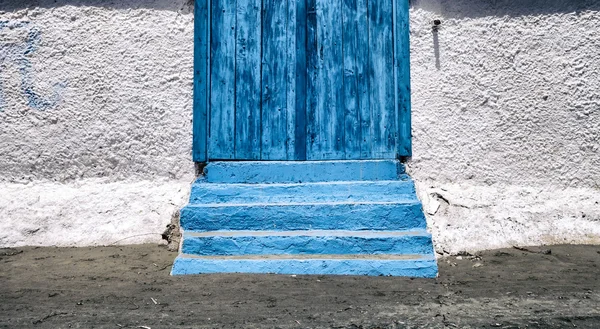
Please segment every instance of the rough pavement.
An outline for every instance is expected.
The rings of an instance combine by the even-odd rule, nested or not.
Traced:
[[[282,276],[268,275],[222,275],[171,277],[168,272],[176,254],[168,251],[164,246],[140,245],[130,246],[82,248],[32,248],[0,249],[0,328],[245,328],[600,328],[600,246],[565,246],[487,251],[474,256],[451,256],[439,259],[440,277],[436,279],[418,279],[383,277]]]

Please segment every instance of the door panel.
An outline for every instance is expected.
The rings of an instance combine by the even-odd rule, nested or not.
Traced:
[[[310,62],[315,64],[308,67],[309,77],[308,90],[314,99],[309,104],[307,108],[307,115],[310,119],[308,123],[308,141],[307,156],[308,160],[345,159],[344,138],[344,127],[345,107],[343,97],[343,72],[344,68],[342,46],[342,13],[341,0],[318,0],[310,4],[314,7],[309,7],[309,14],[317,18],[309,20],[309,29],[317,35],[310,41],[316,41],[309,45],[310,56],[314,57]]]
[[[369,53],[368,60],[369,70],[368,79],[370,99],[370,111],[372,123],[372,151],[371,156],[375,158],[383,158],[392,157],[395,153],[396,121],[394,98],[393,51],[392,26],[393,18],[392,1],[368,1],[369,18],[367,23],[369,32]]]
[[[262,47],[261,12],[262,0],[237,0],[237,10],[236,17],[237,21],[235,71],[236,69],[235,86],[236,91],[235,98],[235,159],[261,160],[261,53]]]
[[[288,117],[293,115],[288,112],[287,101],[287,92],[288,88],[287,73],[288,68],[287,61],[287,36],[294,36],[288,30],[292,31],[294,26],[293,22],[288,22],[287,12],[288,6],[288,1],[274,0],[263,0],[263,4],[262,79],[262,145],[261,160],[283,160],[288,159],[289,139],[288,130],[294,126],[288,126]],[[295,109],[290,108],[290,113]]]
[[[234,138],[235,130],[235,108],[236,82],[235,76],[236,68],[236,28],[236,0],[212,0],[211,13],[211,53],[210,122],[209,155],[211,159],[234,159],[235,142]]]
[[[400,138],[406,138],[406,125],[402,125],[403,137],[398,134],[399,119],[397,113],[398,109],[406,109],[406,95],[399,97],[398,92],[411,93],[403,82],[400,86],[398,74],[409,74],[397,59],[407,60],[407,37],[403,41],[406,45],[397,45],[399,31],[407,35],[407,23],[399,27],[395,22],[400,17],[407,21],[409,15],[403,6],[399,15],[395,3],[407,0],[204,0],[210,2],[210,13],[196,16],[209,18],[210,34],[209,86],[208,123],[209,130],[207,159],[256,160],[317,160],[394,158],[398,155],[397,144],[407,145]],[[403,107],[398,106],[398,99],[404,100]]]

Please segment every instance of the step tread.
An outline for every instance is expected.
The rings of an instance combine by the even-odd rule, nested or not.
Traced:
[[[403,175],[405,171],[404,166],[396,160],[339,160],[337,161],[250,161],[230,162],[224,161],[210,162],[205,169],[205,177],[207,181],[215,183],[248,183],[252,184],[263,183],[302,182],[335,181],[394,180]]]
[[[420,204],[419,199],[411,199],[405,200],[401,199],[396,201],[344,201],[322,202],[276,202],[254,203],[215,203],[193,204],[185,206],[191,208],[203,208],[226,207],[250,207],[281,206],[318,206],[329,205],[333,206],[344,205],[403,205]]]
[[[276,203],[295,202],[300,203],[321,202],[339,202],[343,201],[350,202],[391,202],[399,200],[417,200],[413,181],[391,181],[371,182],[360,181],[355,182],[337,182],[270,184],[232,184],[210,183],[194,183],[189,199],[191,204],[220,203]]]
[[[211,256],[201,257],[181,254],[177,257],[171,271],[172,275],[208,274],[225,273],[277,274],[292,275],[358,275],[381,276],[404,276],[426,278],[437,278],[438,270],[434,254],[424,255],[294,255],[221,256],[217,257]]]
[[[184,240],[182,246],[182,252],[189,254],[202,255],[239,255],[262,254],[305,254],[309,255],[320,254],[424,254],[433,252],[431,237],[427,232],[389,231],[380,232],[372,231],[290,231],[244,232],[236,231],[229,235],[225,232],[215,232],[184,234]]]
[[[363,185],[367,186],[393,184],[408,184],[412,185],[413,182],[409,179],[401,180],[388,180],[366,181],[334,181],[312,182],[299,182],[277,183],[258,183],[254,184],[248,183],[215,183],[207,181],[206,178],[200,177],[195,180],[192,186],[195,187],[203,186],[222,187],[237,187],[260,188],[289,187],[287,186],[350,186],[354,185],[357,186]]]
[[[375,238],[409,236],[430,236],[432,235],[425,230],[391,231],[370,231],[366,230],[362,231],[340,230],[311,230],[279,231],[247,231],[240,230],[236,231],[210,231],[206,232],[202,231],[188,231],[184,232],[184,238],[220,237],[263,237],[268,236],[291,237],[299,236],[308,237],[352,237]]]
[[[323,260],[434,260],[435,258],[434,254],[429,255],[417,254],[271,254],[249,255],[230,255],[208,256],[204,256],[188,254],[179,254],[178,258],[190,259],[223,260],[310,260],[314,259]]]
[[[352,230],[356,231],[369,230],[385,231],[425,229],[426,223],[419,200],[388,203],[358,203],[354,202],[334,203],[292,204],[288,203],[276,204],[246,204],[238,205],[214,204],[206,205],[198,204],[185,206],[181,211],[181,225],[184,230],[207,231],[246,230],[273,230],[282,231],[305,230]]]

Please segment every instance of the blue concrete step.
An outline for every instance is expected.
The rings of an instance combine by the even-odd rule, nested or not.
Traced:
[[[405,175],[404,165],[395,160],[349,160],[347,161],[303,161],[299,162],[289,161],[254,161],[232,162],[211,162],[205,168],[205,180],[210,183],[243,183],[247,184],[272,183],[332,182],[337,181],[369,181],[396,180]]]
[[[181,211],[181,227],[185,230],[197,231],[242,230],[271,230],[282,231],[305,230],[402,230],[423,229],[427,226],[421,204],[417,199],[412,200],[402,200],[394,202],[341,202],[309,203],[255,204],[194,204],[184,207]]]
[[[390,275],[424,277],[436,277],[437,271],[431,236],[426,230],[426,221],[412,181],[405,173],[404,166],[395,160],[287,162],[210,162],[205,169],[205,175],[193,184],[189,204],[181,210],[181,226],[184,231],[181,254],[175,261],[172,274],[237,273],[372,275]]]
[[[190,204],[211,204],[224,203],[237,204],[260,203],[314,203],[337,202],[370,202],[417,201],[414,183],[410,180],[405,181],[396,180],[392,181],[360,181],[340,182],[273,184],[227,184],[197,183],[193,184],[190,199]]]
[[[432,254],[428,255],[271,255],[249,256],[198,256],[181,254],[176,259],[171,272],[172,275],[227,273],[261,273],[284,274],[333,275],[360,275],[383,276],[403,276],[427,278],[433,278],[437,276],[438,269],[435,258]]]
[[[410,231],[337,231],[327,230],[323,231],[237,231],[185,232],[182,248],[182,253],[204,256],[274,255],[287,254],[291,255],[350,254],[431,254],[433,250],[431,235],[424,230]]]

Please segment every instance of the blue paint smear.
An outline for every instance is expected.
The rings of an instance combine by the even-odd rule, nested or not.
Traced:
[[[7,28],[13,29],[18,28],[25,28],[29,29],[22,52],[18,52],[10,56],[6,56],[6,60],[12,60],[16,62],[21,76],[21,90],[24,96],[27,100],[28,106],[41,111],[50,110],[56,107],[61,102],[61,91],[66,87],[66,83],[62,82],[53,84],[53,92],[52,96],[46,97],[37,92],[34,84],[35,76],[34,70],[31,63],[30,58],[37,50],[41,41],[41,33],[39,29],[31,26],[30,22],[20,22],[0,21],[0,30]],[[1,83],[0,86],[0,112],[6,106],[6,102]],[[0,45],[0,54],[3,50]]]

